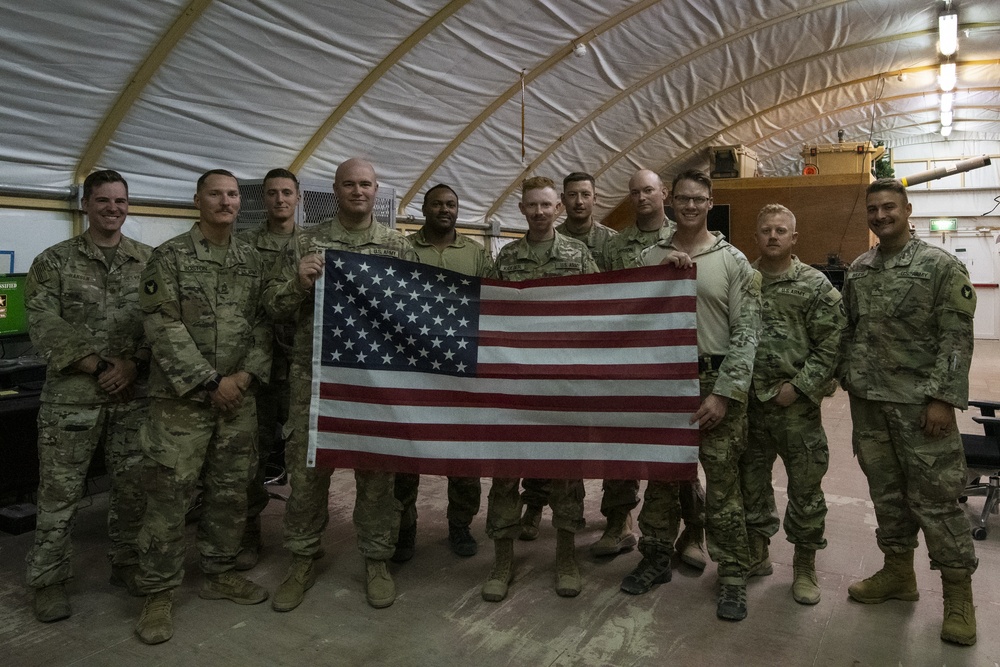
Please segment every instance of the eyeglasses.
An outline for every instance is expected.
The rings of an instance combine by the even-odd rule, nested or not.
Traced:
[[[712,199],[711,198],[702,196],[692,197],[680,195],[677,195],[672,197],[674,203],[683,206],[692,203],[698,206],[702,206]]]

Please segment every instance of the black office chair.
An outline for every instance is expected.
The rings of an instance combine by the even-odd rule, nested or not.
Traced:
[[[992,513],[997,513],[1000,508],[1000,419],[996,415],[996,411],[1000,409],[1000,402],[986,401],[969,401],[970,406],[979,408],[982,416],[974,416],[973,420],[983,426],[984,435],[961,434],[968,467],[972,470],[981,471],[985,473],[972,479],[968,484],[959,500],[964,504],[969,496],[985,496],[984,507],[976,525],[972,529],[972,537],[977,540],[984,540],[987,535],[987,518]]]

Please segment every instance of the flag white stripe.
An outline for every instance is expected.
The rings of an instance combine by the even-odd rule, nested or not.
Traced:
[[[663,347],[639,347],[594,349],[590,348],[524,348],[498,347],[481,345],[479,349],[478,362],[496,364],[581,366],[594,365],[625,365],[639,367],[652,364],[676,363],[677,358],[690,358],[697,355],[697,346]],[[678,357],[675,353],[688,356]]]
[[[680,313],[661,314],[655,313],[630,315],[626,317],[621,315],[575,316],[557,315],[553,316],[539,315],[522,316],[500,315],[480,315],[480,333],[498,332],[519,333],[545,332],[628,332],[633,331],[692,330],[696,328],[694,313],[682,312]]]
[[[338,449],[385,455],[436,459],[523,460],[539,459],[560,460],[652,462],[665,463],[694,463],[698,461],[698,448],[689,446],[613,444],[565,442],[552,443],[540,442],[497,442],[481,443],[393,440],[382,437],[361,436],[332,433],[326,433],[324,437],[324,447],[331,445]]]
[[[457,424],[468,425],[495,424],[498,430],[508,426],[545,424],[550,425],[623,428],[621,411],[608,412],[535,410],[399,405],[387,405],[325,399],[320,403],[320,416],[378,422],[416,424]],[[636,412],[629,415],[627,427],[653,429],[690,429],[696,428],[688,423],[690,415],[683,413],[660,413]]]
[[[423,373],[390,371],[372,371],[360,369],[320,366],[319,372],[313,376],[315,381],[358,386],[359,393],[368,387],[394,389],[442,389],[482,394],[500,394],[554,396],[572,395],[583,398],[606,396],[660,396],[673,398],[699,396],[700,388],[697,378],[681,380],[588,380],[584,381],[554,380],[491,379],[487,382],[474,377],[448,377],[446,385],[442,386],[441,376]]]

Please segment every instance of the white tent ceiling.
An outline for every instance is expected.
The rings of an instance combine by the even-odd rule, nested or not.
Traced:
[[[509,3],[496,0],[99,0],[2,0],[0,34],[0,187],[68,188],[96,167],[119,169],[129,179],[133,196],[189,199],[196,177],[207,168],[227,167],[243,178],[260,178],[269,167],[290,166],[302,177],[328,180],[345,157],[364,155],[376,164],[380,181],[396,186],[404,212],[418,216],[422,193],[435,182],[451,182],[462,196],[461,220],[519,225],[516,187],[525,175],[560,177],[577,169],[597,174],[602,216],[623,198],[630,173],[642,166],[670,175],[686,167],[706,167],[709,145],[744,144],[759,154],[764,175],[796,175],[802,144],[835,142],[841,128],[849,140],[911,141],[939,133],[937,17],[941,3],[928,0],[554,0]],[[954,136],[1000,140],[1000,1],[958,0],[960,38]],[[587,45],[583,56],[573,54],[575,44]]]

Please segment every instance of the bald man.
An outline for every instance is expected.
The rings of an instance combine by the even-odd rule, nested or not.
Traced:
[[[289,611],[298,606],[315,580],[314,560],[322,556],[321,537],[329,518],[328,509],[331,469],[306,467],[309,430],[308,422],[312,380],[314,285],[323,273],[326,249],[334,249],[363,254],[378,254],[418,262],[418,257],[404,235],[376,222],[373,213],[378,186],[374,167],[364,159],[352,158],[338,166],[333,187],[340,207],[337,215],[297,235],[286,247],[269,278],[264,298],[267,311],[277,321],[293,319],[296,324],[290,370],[290,435],[285,447],[291,490],[286,509],[284,546],[293,554],[287,575],[276,591],[272,603],[274,611]],[[393,555],[400,522],[401,503],[394,497],[394,474],[389,472],[355,470],[357,492],[353,518],[357,532],[358,546],[366,564],[366,597],[371,607],[382,608],[391,605],[395,598],[395,587],[385,562]]]

